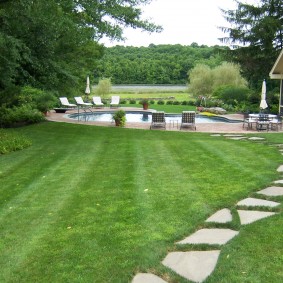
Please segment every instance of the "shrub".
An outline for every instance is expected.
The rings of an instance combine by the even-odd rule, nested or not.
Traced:
[[[128,102],[131,104],[136,104],[136,100],[132,99]]]
[[[195,101],[191,100],[190,99],[187,103],[187,105],[194,106],[195,106]]]
[[[42,113],[36,109],[34,109],[29,105],[24,105],[22,106],[10,108],[2,107],[0,109],[0,127],[2,128],[15,127],[27,124],[37,123],[45,120],[45,119]]]
[[[231,86],[225,85],[227,86],[222,86],[217,88],[213,93],[213,96],[219,99],[223,100],[224,103],[228,104],[235,105],[240,102],[247,101],[248,99],[249,93],[249,89],[245,87],[239,87]]]
[[[165,103],[168,105],[173,105],[173,101],[171,100],[169,100]]]
[[[180,102],[178,101],[173,101],[173,105],[180,105]]]
[[[12,133],[7,131],[8,130],[0,129],[0,154],[5,154],[14,151],[23,149],[29,146],[31,146],[32,143],[31,140],[23,136],[16,133]]]
[[[127,100],[123,99],[121,101],[120,99],[120,104],[127,104]]]
[[[188,105],[188,102],[187,101],[183,101],[182,100],[181,105]]]
[[[164,105],[166,103],[162,100],[158,100],[157,104],[160,105]]]
[[[155,104],[155,100],[150,100],[150,104],[153,105],[151,104]]]

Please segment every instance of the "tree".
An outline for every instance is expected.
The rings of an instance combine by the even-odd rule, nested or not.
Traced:
[[[95,92],[98,96],[102,96],[105,99],[108,94],[109,96],[109,94],[111,90],[112,85],[111,83],[111,79],[107,78],[99,80],[99,82],[95,91]]]
[[[245,80],[241,75],[239,66],[232,63],[224,62],[220,65],[212,69],[208,66],[203,64],[199,64],[193,69],[189,72],[190,90],[195,97],[202,96],[211,96],[214,90],[220,87],[226,86],[239,88],[240,87],[245,88],[247,84]]]
[[[212,91],[213,79],[213,74],[209,66],[202,64],[197,64],[189,73],[190,89],[189,89],[195,97],[211,95]]]
[[[269,72],[279,53],[283,46],[283,4],[281,0],[260,0],[257,5],[247,4],[237,0],[235,0],[237,4],[237,10],[222,10],[224,17],[233,27],[222,27],[221,29],[227,33],[227,37],[223,38],[222,41],[231,44],[233,48],[227,55],[235,62],[240,64],[242,68],[244,76],[247,78],[251,86],[258,87],[261,83],[263,78],[267,78]]]
[[[88,0],[8,0],[0,2],[0,48],[1,52],[0,59],[0,91],[11,85],[30,85],[38,88],[58,91],[62,95],[69,95],[83,86],[86,75],[92,71],[98,58],[103,55],[103,46],[98,44],[99,39],[105,36],[115,39],[123,39],[123,28],[129,26],[142,29],[150,32],[161,31],[160,27],[141,18],[141,9],[137,6],[147,4],[152,0],[102,0],[98,1]]]

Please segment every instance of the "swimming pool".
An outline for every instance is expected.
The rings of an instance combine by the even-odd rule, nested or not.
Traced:
[[[115,111],[99,111],[101,112],[87,113],[79,113],[68,114],[68,118],[76,120],[84,121],[101,122],[112,122],[112,113]],[[148,112],[126,111],[126,122],[150,123],[151,123],[152,119],[152,113]],[[196,116],[196,123],[220,123],[218,122],[227,123],[238,123],[243,121],[236,120],[232,120],[224,117],[218,116],[210,116],[210,117],[198,114]],[[165,119],[167,123],[173,120],[181,123],[181,114],[169,114],[165,113]]]

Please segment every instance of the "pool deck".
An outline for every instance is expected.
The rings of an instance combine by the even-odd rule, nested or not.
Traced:
[[[248,130],[242,128],[242,122],[236,123],[232,123],[217,122],[213,123],[196,123],[196,132],[220,133],[254,133],[260,133],[254,129]],[[78,121],[67,117],[68,114],[77,113],[77,109],[73,110],[69,110],[65,113],[57,113],[52,109],[46,116],[47,120],[57,122],[63,122],[76,124],[91,125],[101,126],[108,127],[115,127],[115,122],[110,122]],[[144,129],[150,129],[151,123],[126,122],[125,128]],[[238,120],[243,120],[243,114],[230,114],[226,115],[220,115],[229,119]],[[174,128],[172,124],[167,123],[166,128],[167,131],[180,131],[180,124],[177,128],[175,124]],[[119,107],[118,109],[122,109],[128,111],[145,111],[141,108]],[[109,106],[104,108],[92,109],[93,112],[110,111]],[[195,131],[190,128],[185,128],[181,130],[184,132],[195,132]],[[117,109],[111,108],[112,111],[118,110]],[[148,112],[152,112],[149,108]],[[269,132],[275,133],[275,131],[271,131]]]

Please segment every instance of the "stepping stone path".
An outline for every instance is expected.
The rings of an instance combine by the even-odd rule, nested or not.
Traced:
[[[226,208],[221,210],[220,210],[215,213],[206,220],[205,222],[223,223],[227,223],[232,221],[232,215],[230,210]]]
[[[268,196],[283,196],[283,187],[269,187],[267,188],[257,192],[258,194],[262,194]]]
[[[260,141],[265,140],[265,138],[259,137],[251,137],[247,139],[249,140],[256,141]]]
[[[240,232],[229,229],[201,229],[196,232],[190,236],[181,241],[177,242],[177,244],[208,244],[212,245],[216,244],[217,245],[221,245],[225,244],[239,233]]]
[[[132,283],[146,283],[144,282],[153,283],[168,283],[159,277],[153,274],[141,273],[139,273],[133,278]]]
[[[162,264],[170,268],[178,274],[187,279],[196,282],[203,282],[214,270],[217,263],[218,258],[220,254],[220,250],[215,250],[211,251],[203,251],[181,252],[175,252],[169,253],[166,257],[162,262]]]
[[[241,225],[244,225],[252,223],[256,221],[273,215],[277,213],[271,212],[254,211],[244,210],[237,210],[238,214],[239,214],[240,220]]]
[[[203,282],[215,269],[221,250],[209,250],[207,251],[171,252],[168,254],[162,262],[163,265],[169,268],[181,276],[193,282]],[[201,229],[181,241],[177,242],[177,244],[194,244],[223,245],[234,238],[240,232],[229,229],[212,228],[208,229]],[[264,218],[279,214],[274,212],[237,209],[241,225],[247,225]],[[278,202],[270,201],[262,199],[251,198],[247,198],[238,202],[236,206],[259,207],[269,207],[269,209],[281,204]],[[216,223],[220,223],[224,224],[232,221],[232,215],[230,209],[224,208],[211,215],[205,222]],[[133,278],[132,283],[168,283],[156,275],[150,273],[139,273]],[[283,187],[274,186],[258,191],[257,193],[262,195],[275,197],[283,195]],[[264,138],[256,137],[252,137],[248,140],[264,140]],[[230,135],[224,135],[225,137],[240,138],[238,135]],[[276,184],[283,184],[283,179],[272,182]],[[283,165],[278,167],[277,171],[283,173]],[[219,134],[213,134],[210,136],[222,136]],[[277,147],[283,147],[281,144]],[[283,152],[281,148],[279,152]]]
[[[261,199],[251,198],[247,198],[243,200],[242,200],[237,203],[238,206],[260,206],[275,207],[279,205],[280,205],[280,203],[272,201],[263,200]]]

